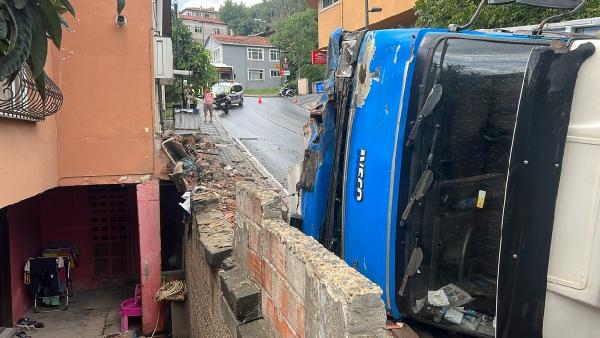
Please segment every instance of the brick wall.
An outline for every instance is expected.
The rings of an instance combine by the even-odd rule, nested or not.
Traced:
[[[262,310],[263,316],[273,331],[280,337],[383,337],[387,334],[383,329],[386,319],[381,289],[322,246],[316,241],[284,223],[281,219],[279,195],[271,191],[263,190],[248,182],[241,182],[237,188],[237,220],[234,230],[234,255],[236,262],[262,290]]]

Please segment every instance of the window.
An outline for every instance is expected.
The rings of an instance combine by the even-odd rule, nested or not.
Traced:
[[[220,29],[216,28],[214,29],[213,30],[213,34],[220,34]]]
[[[270,72],[270,77],[272,78],[281,76],[280,75],[280,74],[279,70],[273,69],[271,69]]]
[[[209,16],[209,14],[207,13],[203,13],[203,16],[206,18],[210,17]]]
[[[420,277],[412,280],[413,286],[407,289],[412,295],[404,297],[417,297],[422,290],[437,290],[442,286],[455,294],[454,301],[460,301],[461,295],[453,290],[457,285],[477,288],[477,313],[491,315],[496,313],[496,303],[500,237],[503,215],[503,206],[512,140],[524,76],[533,45],[502,43],[461,39],[449,39],[446,44],[441,42],[433,53],[427,79],[428,86],[439,83],[444,89],[441,101],[428,116],[429,122],[419,126],[419,140],[411,149],[412,164],[418,169],[411,179],[411,185],[424,176],[424,167],[434,172],[435,181],[423,199],[418,211],[413,209],[405,229],[419,229],[419,246],[425,254],[420,267]],[[478,327],[477,332],[494,335],[493,327],[489,323]],[[423,320],[429,320],[427,309],[416,315]],[[473,332],[463,322],[459,329]],[[451,322],[440,322],[442,326],[453,326]],[[408,230],[413,242],[415,230]],[[466,304],[465,310],[472,305]]]
[[[280,60],[280,50],[274,49],[270,49],[270,61],[273,62],[279,62]]]
[[[248,48],[247,51],[248,60],[257,60],[261,61],[264,60],[263,53],[263,49],[261,48]]]
[[[194,26],[194,32],[197,33],[202,33],[202,27],[200,26]]]
[[[337,3],[338,3],[339,0],[321,0],[321,9],[324,9]]]
[[[212,50],[212,54],[211,59],[212,62],[221,62],[221,49],[219,46],[219,48]]]
[[[248,81],[263,81],[264,79],[264,70],[260,69],[248,69]]]

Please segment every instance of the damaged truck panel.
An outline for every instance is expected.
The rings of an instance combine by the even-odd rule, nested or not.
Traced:
[[[394,302],[395,278],[395,256],[389,252],[395,252],[396,230],[396,214],[391,206],[398,203],[397,184],[403,147],[397,147],[398,141],[403,139],[410,88],[414,66],[413,54],[426,30],[386,30],[370,32],[366,35],[360,55],[360,61],[358,65],[354,95],[355,100],[352,105],[347,136],[347,145],[345,165],[346,178],[344,183],[342,224],[343,230],[343,258],[352,266],[382,287],[387,308],[396,316],[400,314]]]
[[[328,74],[325,83],[325,90],[316,112],[312,113],[310,124],[310,133],[308,143],[305,153],[305,157],[310,163],[303,163],[302,180],[297,186],[297,190],[302,192],[302,200],[301,211],[303,216],[302,223],[302,228],[305,233],[319,240],[321,228],[325,218],[332,165],[334,155],[335,119],[336,114],[335,105],[328,99],[334,96],[335,88],[335,71],[337,67],[339,56],[339,48],[342,37],[342,30],[339,29],[332,33],[329,44],[328,57]]]

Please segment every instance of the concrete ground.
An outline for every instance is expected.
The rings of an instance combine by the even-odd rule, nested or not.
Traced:
[[[41,338],[117,337],[120,332],[120,321],[119,308],[121,300],[132,297],[134,292],[134,286],[128,287],[117,286],[100,288],[92,290],[76,291],[73,297],[69,297],[69,309],[64,311],[41,313],[34,313],[32,309],[25,317],[44,323],[45,327],[40,329],[25,332],[32,337]],[[129,330],[140,329],[141,325],[140,319],[130,319]],[[40,307],[41,312],[47,308]]]

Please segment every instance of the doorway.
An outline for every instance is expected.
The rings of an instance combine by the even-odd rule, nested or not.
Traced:
[[[4,209],[0,209],[0,331],[2,331],[2,327],[12,327],[12,295],[11,288],[10,265],[10,247],[9,234],[8,211],[5,207]]]

